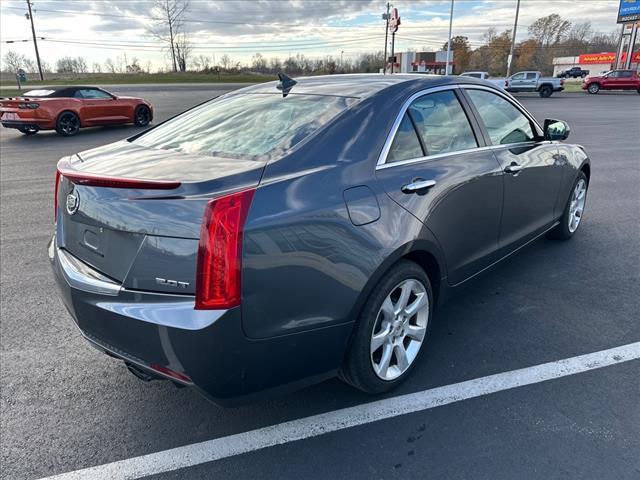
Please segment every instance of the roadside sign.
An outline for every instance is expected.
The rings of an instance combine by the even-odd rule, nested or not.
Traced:
[[[401,20],[397,8],[393,8],[392,10],[391,17],[389,21],[389,25],[391,33],[396,33],[398,30],[399,25],[401,24]]]
[[[621,23],[632,22],[640,20],[640,0],[620,0],[619,8],[618,12],[617,23]]]

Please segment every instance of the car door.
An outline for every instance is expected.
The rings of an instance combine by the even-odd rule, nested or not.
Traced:
[[[122,111],[122,106],[113,96],[106,92],[96,88],[77,89],[76,95],[83,99],[83,110],[86,121],[92,124],[102,124],[119,122],[126,118]]]
[[[603,77],[603,83],[601,86],[602,89],[609,90],[618,88],[619,82],[619,73],[621,73],[617,71],[613,71]]]
[[[498,247],[497,239],[503,198],[502,170],[489,149],[484,148],[484,142],[473,117],[469,117],[463,106],[466,100],[460,98],[456,88],[448,87],[437,91],[432,90],[416,96],[401,112],[382,152],[375,175],[389,196],[423,222],[437,239],[446,259],[448,280],[452,284],[457,284],[495,261]]]
[[[629,70],[630,71],[618,71],[618,84],[617,88],[624,89],[632,89],[634,86],[633,76],[633,72]]]
[[[465,91],[474,109],[488,142],[492,145],[492,150],[504,173],[504,204],[499,236],[500,247],[503,253],[519,246],[550,227],[559,214],[556,204],[562,178],[562,163],[556,144],[542,139],[542,131],[532,118],[508,96],[496,91],[469,86]]]
[[[526,72],[524,82],[523,80],[523,85],[522,90],[525,91],[534,91],[537,89],[538,79],[538,74],[534,72]]]
[[[509,90],[515,92],[520,91],[524,88],[525,84],[525,72],[521,72],[515,74],[510,77],[509,82]]]

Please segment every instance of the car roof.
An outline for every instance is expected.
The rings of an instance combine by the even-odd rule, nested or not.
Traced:
[[[78,89],[92,89],[103,90],[102,88],[94,86],[53,86],[49,87],[39,87],[32,90],[45,91],[54,91],[45,97],[58,97],[56,98],[65,97],[72,97]],[[32,96],[36,95],[29,95]]]
[[[298,77],[294,80],[298,83],[292,87],[291,93],[302,94],[340,96],[362,98],[372,96],[387,88],[404,83],[408,87],[414,87],[429,88],[443,85],[456,84],[476,84],[487,85],[483,82],[469,77],[416,74],[339,74],[308,77]],[[276,87],[278,82],[274,81],[259,84],[237,91],[243,93],[279,93]]]

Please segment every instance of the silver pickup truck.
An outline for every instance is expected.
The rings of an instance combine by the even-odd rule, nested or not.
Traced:
[[[538,92],[541,97],[545,98],[549,97],[555,92],[559,92],[564,90],[564,79],[549,77],[543,77],[540,71],[522,71],[514,74],[506,79],[505,89],[511,93],[524,92]]]

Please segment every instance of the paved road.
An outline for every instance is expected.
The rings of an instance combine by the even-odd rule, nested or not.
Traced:
[[[336,380],[279,398],[234,409],[219,409],[188,389],[177,389],[166,383],[142,383],[126,372],[123,365],[95,351],[81,339],[57,296],[44,249],[52,230],[52,191],[56,160],[63,155],[123,138],[139,131],[133,127],[90,129],[69,140],[44,132],[30,138],[3,129],[0,138],[1,340],[0,344],[1,398],[0,479],[33,479],[208,440],[373,401]],[[387,398],[620,346],[640,341],[640,227],[638,221],[640,198],[639,133],[637,120],[640,98],[637,94],[613,94],[596,96],[558,95],[546,100],[530,95],[521,99],[534,115],[566,119],[573,126],[571,141],[585,145],[593,160],[592,181],[584,223],[578,235],[567,244],[541,240],[476,282],[438,312],[427,351],[411,378]],[[199,478],[494,478],[633,479],[640,477],[640,360],[476,398],[156,476],[160,479]],[[221,92],[214,89],[150,90],[143,92],[155,105],[159,121]],[[136,88],[124,89],[115,93],[134,94]]]

